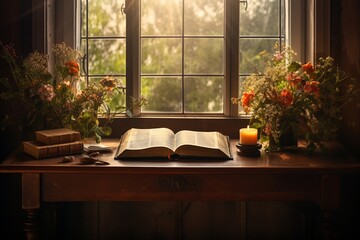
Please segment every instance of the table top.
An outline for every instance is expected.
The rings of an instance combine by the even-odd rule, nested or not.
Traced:
[[[301,143],[297,151],[293,152],[265,152],[262,148],[260,157],[256,157],[238,156],[236,145],[237,140],[231,140],[231,148],[233,159],[220,161],[201,159],[202,160],[190,159],[179,160],[157,159],[141,159],[119,160],[114,159],[115,152],[119,141],[118,139],[104,139],[101,144],[113,149],[112,153],[107,153],[101,154],[98,158],[109,163],[109,165],[84,165],[80,163],[79,159],[82,155],[76,155],[74,162],[62,163],[63,157],[59,157],[44,159],[36,159],[24,153],[21,148],[8,157],[4,162],[0,164],[0,172],[19,173],[33,172],[40,173],[46,173],[50,172],[61,173],[72,173],[76,172],[87,173],[147,173],[155,171],[159,173],[201,173],[205,171],[208,173],[229,173],[233,172],[246,173],[258,173],[262,172],[267,173],[325,173],[329,174],[334,173],[338,174],[347,173],[360,173],[360,162],[356,157],[352,156],[338,143],[330,143],[329,152],[326,156],[317,152],[312,155],[306,155],[305,146]]]

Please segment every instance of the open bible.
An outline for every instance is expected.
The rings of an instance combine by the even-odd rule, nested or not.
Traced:
[[[139,129],[133,128],[129,130],[121,137],[119,146],[115,155],[115,159],[138,158],[153,158],[157,157],[162,158],[176,159],[181,158],[200,158],[223,159],[232,159],[230,148],[229,138],[226,136],[218,132],[204,132],[184,130],[180,131],[175,134],[172,130],[165,128]]]

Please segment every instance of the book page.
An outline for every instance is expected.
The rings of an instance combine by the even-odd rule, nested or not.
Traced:
[[[230,151],[229,149],[227,137],[222,134],[218,132],[200,132],[194,131],[185,130],[178,132],[175,136],[175,149],[179,147],[179,146],[188,145],[198,146],[206,148],[217,149],[219,149],[226,154],[230,156]]]
[[[170,129],[164,128],[141,129],[132,128],[124,134],[119,151],[121,152],[125,150],[125,149],[130,150],[137,150],[150,148],[155,147],[165,147],[170,149],[174,149],[174,133]]]

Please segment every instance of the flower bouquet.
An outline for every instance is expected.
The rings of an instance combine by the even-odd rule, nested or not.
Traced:
[[[341,116],[341,109],[349,102],[356,99],[356,95],[360,93],[360,82],[339,69],[334,63],[334,59],[330,57],[318,59],[316,65],[309,62],[305,64],[294,60],[295,53],[291,48],[275,44],[275,53],[264,51],[258,55],[265,61],[264,71],[252,74],[243,81],[241,91],[243,95],[239,98],[231,98],[234,104],[240,103],[246,114],[251,113],[250,125],[259,129],[261,142],[267,142],[267,150],[276,150],[297,147],[297,141],[298,137],[305,139],[308,152],[312,152],[318,147],[327,150],[322,142],[335,139]]]
[[[115,111],[111,111],[108,102],[114,94],[118,93],[122,94],[124,89],[122,83],[113,77],[105,77],[99,82],[89,84],[82,90],[79,89],[79,84],[82,79],[80,75],[80,71],[79,60],[81,56],[80,52],[71,48],[64,43],[54,45],[52,50],[55,58],[55,66],[50,65],[48,55],[36,52],[31,53],[22,61],[20,61],[11,45],[7,45],[0,42],[0,56],[9,64],[12,74],[12,80],[4,78],[0,79],[0,85],[1,91],[0,98],[8,103],[17,102],[16,106],[22,106],[25,115],[22,119],[17,116],[12,117],[8,113],[3,120],[3,127],[7,124],[17,122],[22,129],[32,132],[36,130],[63,127],[74,129],[79,131],[83,138],[95,137],[97,142],[101,142],[101,136],[106,136],[111,134],[111,129],[108,125],[118,112],[126,110],[125,107],[118,106]],[[100,125],[98,117],[100,115],[104,116],[105,120],[104,124]]]

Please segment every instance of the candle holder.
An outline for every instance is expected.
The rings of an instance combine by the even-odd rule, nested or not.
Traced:
[[[254,145],[245,145],[241,144],[238,142],[237,144],[236,142],[237,154],[242,156],[259,157],[260,155],[260,149],[262,148],[262,144],[258,143]]]

